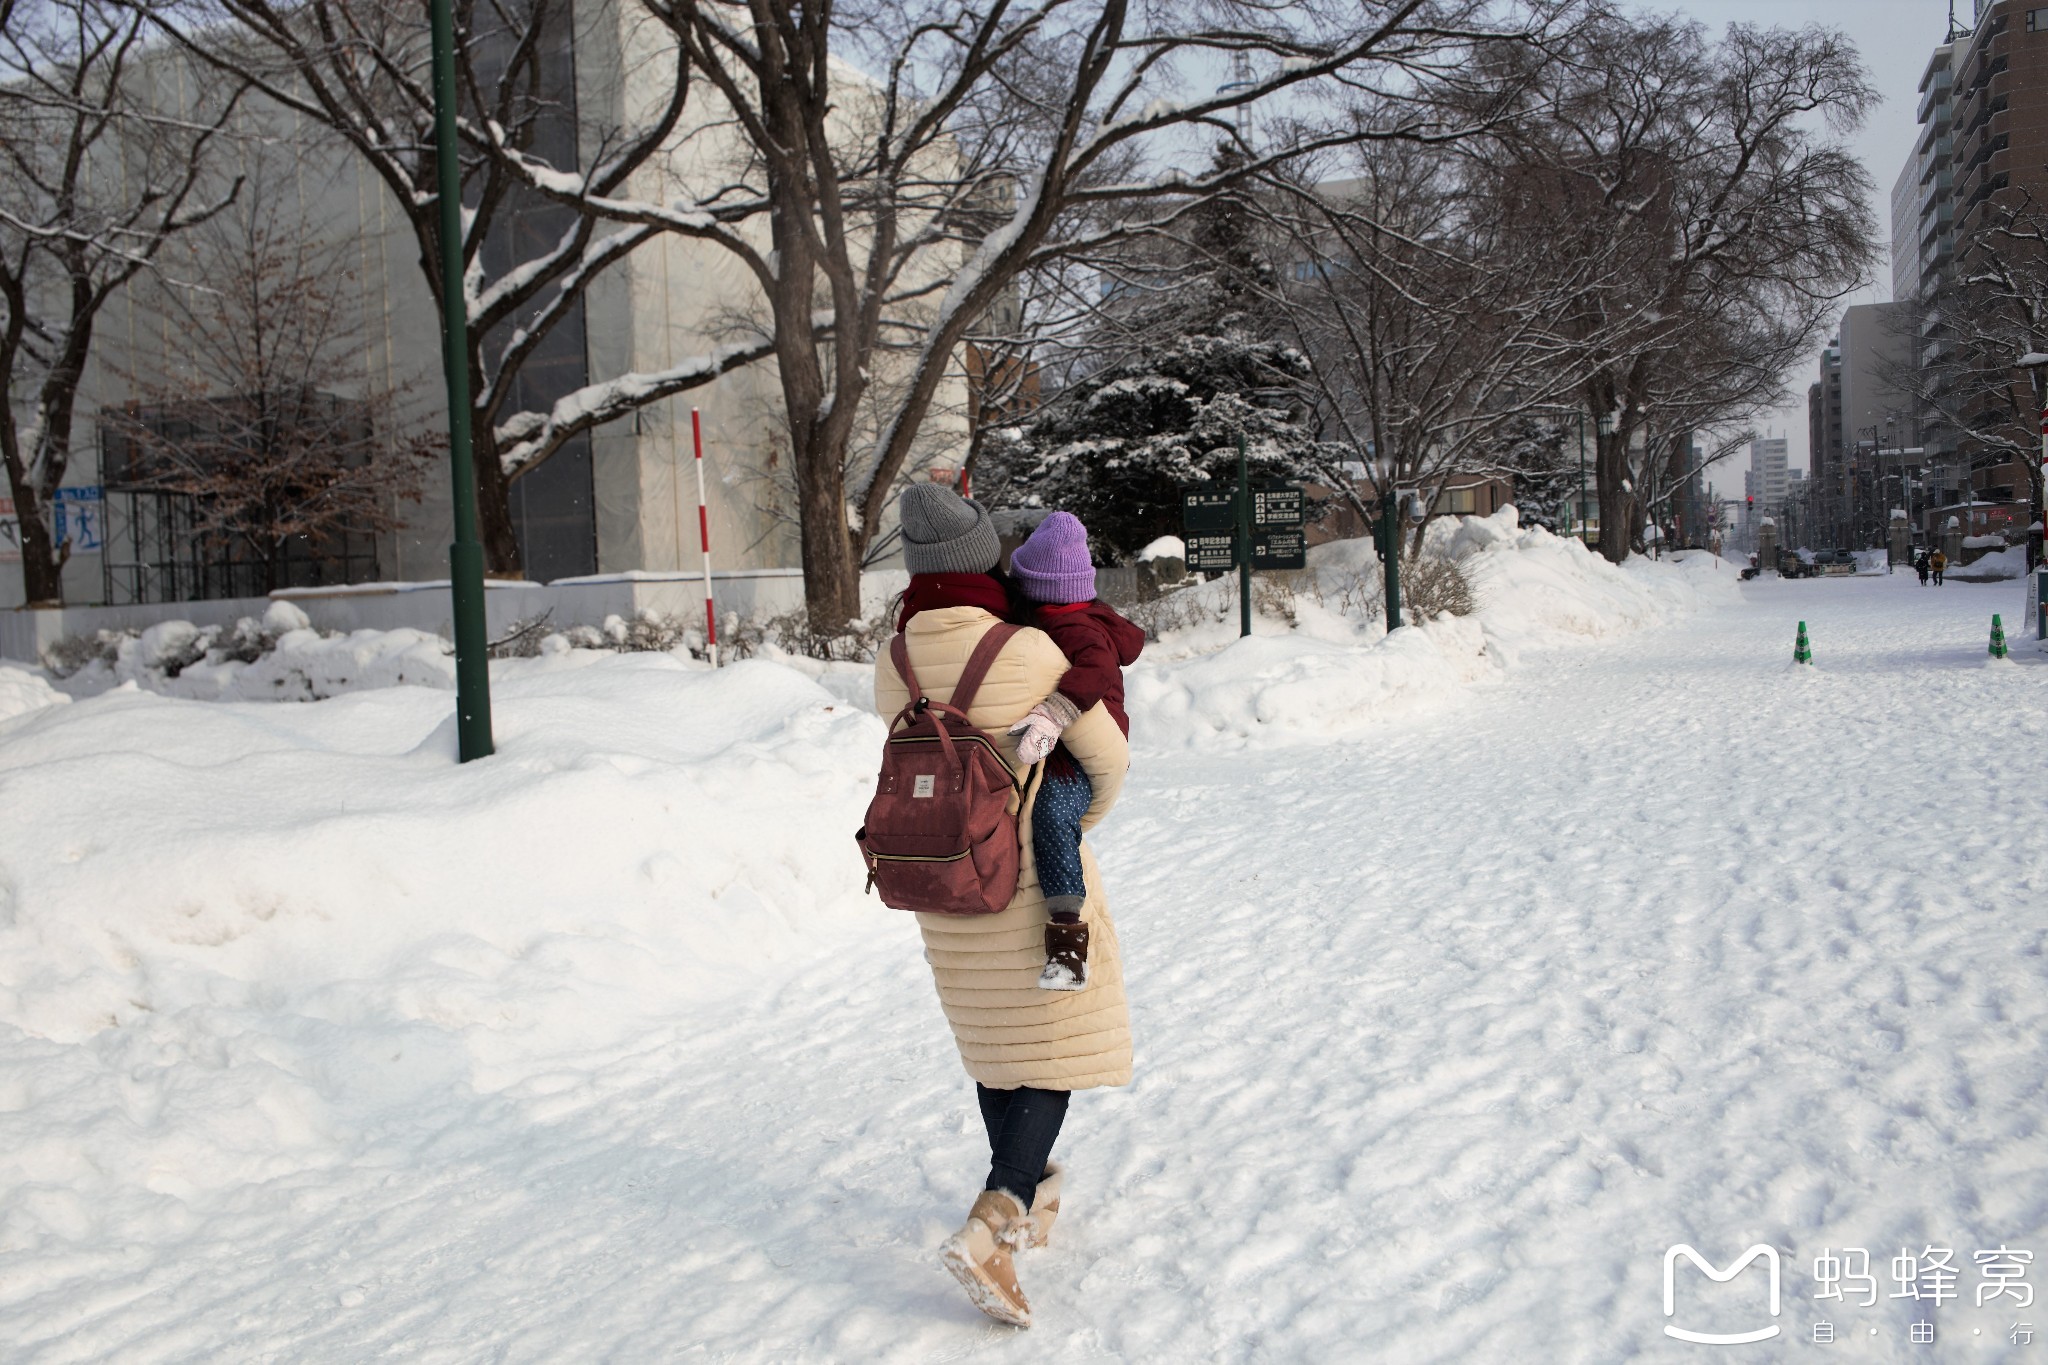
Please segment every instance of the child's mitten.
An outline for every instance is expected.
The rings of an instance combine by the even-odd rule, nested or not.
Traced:
[[[1063,731],[1078,718],[1079,712],[1069,699],[1056,692],[1036,706],[1007,731],[1018,738],[1017,751],[1019,758],[1027,764],[1042,762],[1056,745]]]

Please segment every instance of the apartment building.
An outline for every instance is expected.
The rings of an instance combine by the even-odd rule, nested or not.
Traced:
[[[1894,294],[1897,301],[1921,301],[1915,362],[1921,371],[1919,388],[1939,392],[1943,318],[1933,302],[1944,283],[1967,271],[1973,255],[1986,249],[1987,231],[2003,208],[2024,202],[2048,206],[2048,5],[2015,0],[1975,0],[1967,30],[1958,24],[1930,55],[1920,83],[1919,133],[1914,152],[1919,174],[1919,273],[1898,269],[1899,206],[1894,200]],[[1923,453],[1917,478],[1901,477],[1914,494],[1916,520],[1926,533],[1953,515],[1973,531],[2026,523],[2028,475],[2023,465],[1991,451],[1972,433],[1994,418],[1980,405],[1947,421],[1924,409],[1914,436]],[[1902,293],[1899,285],[1910,282],[1916,293]]]

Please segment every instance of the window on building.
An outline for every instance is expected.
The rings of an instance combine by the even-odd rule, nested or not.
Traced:
[[[2037,32],[2048,31],[2048,7],[2038,7],[2027,10],[2025,17],[2025,29],[2029,32]]]
[[[1471,515],[1477,511],[1477,490],[1470,487],[1446,490],[1440,499],[1439,511],[1455,515]]]
[[[316,434],[352,468],[364,467],[374,458],[375,436],[366,406],[356,401],[310,391],[177,402],[103,411],[99,431],[105,504],[102,561],[104,601],[114,605],[262,596],[278,587],[310,587],[374,581],[379,577],[375,535],[340,527],[268,540],[245,522],[221,524],[218,498],[249,498],[248,462],[282,423]],[[267,496],[287,502],[314,492],[285,480],[268,489]]]

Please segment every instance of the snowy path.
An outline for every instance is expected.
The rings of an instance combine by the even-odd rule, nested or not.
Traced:
[[[2008,1306],[1973,1307],[1970,1252],[2002,1244],[2048,1254],[2047,860],[2042,837],[2048,678],[2029,640],[2005,669],[1982,665],[1989,613],[2014,609],[2011,586],[1920,589],[1901,578],[1750,586],[1742,604],[1614,642],[1527,658],[1512,678],[1366,743],[1213,756],[1145,754],[1098,843],[1126,947],[1139,1060],[1133,1087],[1078,1096],[1060,1149],[1074,1171],[1056,1245],[1023,1262],[1040,1325],[1023,1335],[980,1320],[931,1257],[979,1184],[979,1127],[907,920],[866,917],[815,940],[758,989],[595,1046],[505,1055],[466,1085],[460,1058],[416,1057],[388,1096],[337,1081],[320,1137],[336,1155],[100,1228],[95,1209],[38,1205],[44,1220],[75,1219],[80,1249],[58,1262],[19,1255],[0,1221],[0,1356],[8,1360],[549,1361],[1601,1361],[1717,1358],[1661,1337],[1660,1256],[1679,1240],[1723,1263],[1757,1240],[1786,1253],[1785,1342],[1751,1349],[1753,1359],[2048,1360],[2048,1343],[2005,1348]],[[1883,1296],[1890,1256],[1927,1243],[1956,1247],[1964,1297],[1928,1314],[1901,1300],[1828,1312],[1850,1346],[1810,1345],[1812,1259],[1824,1247],[1869,1247]],[[1793,621],[1812,627],[1818,668],[1789,670]],[[141,1064],[118,1031],[94,1039],[111,1068]],[[1907,1346],[1908,1321],[1938,1318],[1938,1346]],[[0,1084],[0,1119],[27,1103]]]

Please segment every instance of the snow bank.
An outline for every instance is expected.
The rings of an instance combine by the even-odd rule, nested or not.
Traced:
[[[243,618],[230,627],[199,627],[182,619],[163,622],[128,637],[103,632],[100,645],[105,652],[64,680],[66,692],[87,697],[126,684],[168,696],[211,701],[313,701],[354,691],[408,685],[453,689],[454,662],[449,644],[438,635],[416,629],[372,630],[322,636],[298,607],[282,599],[272,604],[261,619]]]
[[[1710,601],[1737,597],[1736,574],[1701,551],[1613,566],[1572,538],[1560,538],[1540,528],[1521,528],[1511,506],[1489,517],[1448,518],[1431,527],[1430,548],[1458,562],[1472,586],[1479,608],[1468,618],[1444,617],[1389,634],[1308,600],[1295,603],[1295,629],[1264,619],[1253,636],[1223,644],[1218,636],[1235,636],[1235,620],[1168,637],[1131,671],[1126,687],[1140,747],[1170,749],[1308,742],[1351,735],[1389,716],[1442,708],[1461,688],[1498,678],[1525,651],[1614,636],[1675,619]],[[1326,596],[1347,582],[1369,587],[1381,570],[1369,542],[1356,540],[1316,547],[1308,571]],[[1215,594],[1230,585],[1211,583],[1189,591]]]
[[[0,805],[39,816],[0,827],[0,1024],[63,1043],[121,1026],[132,1047],[232,1058],[260,1015],[278,1053],[263,1068],[272,1117],[244,1126],[251,1153],[319,1120],[324,1048],[341,1045],[390,1086],[440,1084],[448,1071],[481,1085],[499,1048],[548,1050],[657,1015],[678,996],[713,997],[747,978],[741,967],[779,956],[818,915],[864,912],[850,837],[868,797],[880,726],[788,668],[750,661],[713,673],[657,653],[593,657],[574,669],[535,670],[496,691],[497,757],[457,767],[449,697],[411,687],[369,691],[308,707],[197,704],[127,688],[15,722],[0,745]],[[459,1044],[386,1074],[369,1056],[398,1050],[422,1021]],[[603,1018],[563,1004],[561,980],[603,981],[612,995]],[[345,1025],[353,1041],[321,1040],[321,1021]],[[231,1161],[222,1178],[250,1174]]]
[[[1947,577],[1965,581],[1997,581],[2017,579],[2023,576],[2027,569],[2027,552],[2025,546],[2013,546],[2005,549],[1988,553],[1967,564],[1951,565],[1946,571]]]
[[[0,664],[0,723],[51,706],[66,703],[70,698],[54,689],[38,674],[16,666]]]

